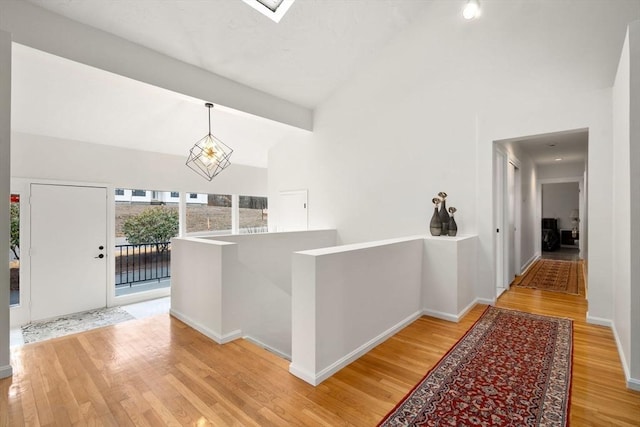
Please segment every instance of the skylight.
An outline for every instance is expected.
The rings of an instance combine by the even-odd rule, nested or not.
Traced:
[[[264,15],[272,19],[275,23],[279,22],[284,15],[288,10],[295,0],[242,0],[247,4]]]
[[[265,6],[275,13],[280,5],[282,4],[282,0],[257,0],[257,1]]]

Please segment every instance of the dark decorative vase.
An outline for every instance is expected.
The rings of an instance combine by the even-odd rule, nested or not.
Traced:
[[[442,200],[440,208],[439,215],[440,221],[442,225],[442,230],[441,235],[445,236],[448,235],[448,231],[449,221],[450,217],[446,207],[446,200]]]
[[[435,206],[433,215],[430,222],[430,231],[432,236],[440,236],[442,231],[442,224],[439,215],[437,206],[436,208]]]
[[[448,225],[448,235],[451,236],[456,236],[457,234],[457,224],[453,215],[453,213],[450,217],[450,219]]]

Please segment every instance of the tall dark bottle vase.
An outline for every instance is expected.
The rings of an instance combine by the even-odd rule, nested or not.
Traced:
[[[440,236],[442,231],[442,225],[438,211],[437,205],[434,209],[434,212],[430,222],[430,231],[432,236]]]
[[[448,235],[448,228],[450,217],[446,207],[446,200],[442,200],[440,208],[439,215],[440,221],[442,225],[442,230],[441,235],[445,236]]]
[[[453,213],[450,217],[450,219],[448,225],[448,235],[451,236],[456,236],[458,231],[457,224],[453,215]]]

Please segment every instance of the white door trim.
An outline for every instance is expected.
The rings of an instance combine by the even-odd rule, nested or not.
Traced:
[[[506,182],[506,171],[507,153],[494,143],[493,160],[493,173],[494,213],[494,218],[493,229],[494,237],[493,241],[494,247],[494,285],[498,296],[505,290],[504,283],[505,254],[504,247],[505,242],[504,235],[504,227],[505,207],[504,198]]]
[[[516,275],[521,273],[521,205],[522,201],[521,190],[521,163],[518,158],[509,153],[498,143],[494,142],[493,166],[494,218],[494,228],[495,232],[494,245],[495,262],[494,267],[494,279],[498,294],[509,289],[510,283],[509,276],[512,270]],[[514,206],[514,224],[515,230],[508,229],[510,209],[509,205],[508,172],[509,164],[514,165],[514,192],[513,196]],[[512,258],[509,250],[511,236],[514,244]]]
[[[514,192],[513,196],[514,202],[514,224],[515,230],[511,230],[513,233],[514,246],[513,263],[513,270],[516,276],[521,274],[522,270],[521,249],[522,211],[522,182],[520,162],[517,158],[510,156],[508,158],[508,162],[514,166]]]

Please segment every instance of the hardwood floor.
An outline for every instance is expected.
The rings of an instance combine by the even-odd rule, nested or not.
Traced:
[[[403,397],[480,316],[485,306],[476,306],[459,324],[423,317],[317,387],[312,387],[288,373],[288,362],[244,340],[218,345],[167,314],[12,349],[14,378],[0,380],[0,425],[20,426],[25,425],[111,425],[115,426],[220,425],[373,426]],[[573,382],[570,414],[573,426],[640,426],[640,393],[627,390],[612,333],[608,328],[585,324],[586,301],[580,296],[518,288],[512,288],[499,299],[497,306],[542,314],[574,318],[575,324]]]

